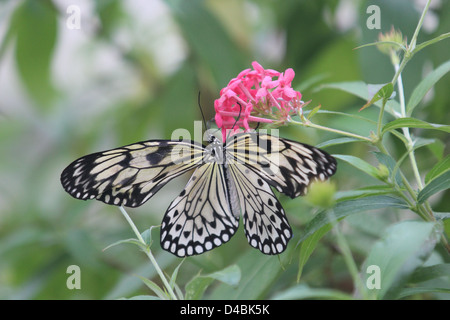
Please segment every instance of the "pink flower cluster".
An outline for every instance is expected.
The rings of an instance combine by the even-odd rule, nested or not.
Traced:
[[[246,131],[250,130],[249,122],[259,122],[279,124],[283,124],[287,122],[291,114],[297,112],[303,105],[301,93],[295,90],[290,86],[295,75],[294,71],[290,68],[283,73],[270,69],[265,69],[258,63],[255,60],[252,64],[254,70],[248,69],[244,70],[235,78],[230,81],[226,87],[221,90],[219,99],[215,100],[214,106],[216,114],[215,119],[217,126],[222,129],[222,134],[225,142],[227,130],[237,131],[242,128]]]

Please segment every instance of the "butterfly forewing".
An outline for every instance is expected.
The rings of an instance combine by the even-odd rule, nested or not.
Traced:
[[[238,228],[239,218],[234,216],[230,207],[227,194],[225,173],[222,165],[212,162],[203,165],[196,169],[185,188],[177,198],[170,205],[163,219],[161,230],[161,244],[162,248],[180,257],[198,254],[208,251],[230,240]]]
[[[61,182],[65,190],[74,197],[82,200],[96,199],[109,204],[136,207],[141,205],[145,202],[170,180],[186,172],[202,163],[203,152],[204,148],[200,145],[194,142],[158,140],[137,143],[119,148],[97,153],[91,154],[74,161],[63,172],[61,176]]]
[[[323,150],[301,143],[265,134],[249,133],[243,133],[232,136],[228,139],[226,147],[229,155],[230,163],[235,162],[245,164],[251,171],[260,176],[268,183],[279,191],[293,198],[305,194],[308,186],[313,180],[325,180],[335,173],[337,167],[336,160]]]

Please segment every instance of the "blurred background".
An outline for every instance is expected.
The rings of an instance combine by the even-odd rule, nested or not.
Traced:
[[[426,1],[390,0],[368,1],[361,0],[309,1],[305,0],[263,1],[173,0],[84,0],[7,0],[0,3],[0,299],[112,299],[150,293],[135,275],[151,278],[159,283],[153,268],[137,247],[125,244],[103,251],[109,244],[135,236],[117,208],[94,201],[85,202],[71,198],[62,188],[59,181],[60,172],[73,160],[87,154],[149,139],[170,139],[173,129],[184,128],[192,132],[195,121],[201,120],[197,97],[201,91],[201,105],[207,119],[214,117],[214,101],[228,81],[256,60],[265,67],[281,71],[292,67],[296,74],[293,84],[313,106],[321,104],[323,109],[355,114],[375,119],[379,108],[373,107],[358,113],[365,101],[340,91],[320,88],[325,83],[348,81],[383,83],[391,81],[394,72],[388,58],[372,47],[353,50],[360,45],[376,41],[379,33],[389,31],[393,25],[410,40]],[[242,263],[242,279],[248,279],[251,269],[246,270],[244,262],[250,260],[252,266],[264,266],[272,270],[268,283],[239,296],[246,298],[270,298],[274,293],[295,283],[298,268],[296,255],[283,267],[276,257],[266,257],[250,247],[241,228],[228,244],[206,254],[186,259],[181,268],[178,283],[182,286],[196,274],[214,272],[235,263]],[[302,278],[308,285],[351,292],[351,279],[340,256],[334,249],[333,238],[325,238],[303,272]],[[141,208],[127,210],[141,231],[159,224],[170,202],[177,196],[188,179],[188,174],[169,184]],[[347,219],[346,236],[357,260],[363,257],[368,245],[393,218],[388,211],[378,215]],[[443,41],[418,53],[403,72],[406,98],[427,72],[449,59],[448,41]],[[448,104],[450,79],[447,74],[428,95],[416,117],[434,123],[449,123]],[[450,27],[450,2],[435,0],[432,5],[418,39],[422,42],[448,31]],[[292,200],[280,196],[296,235],[290,245],[295,246],[304,224],[312,218],[315,210],[304,198]],[[291,126],[280,128],[280,135],[314,145],[337,136],[315,130]],[[334,179],[339,192],[366,185],[368,177],[341,163]],[[315,122],[322,125],[368,135],[373,128],[333,115],[316,115]],[[159,243],[159,229],[155,229],[152,249],[161,267],[170,274],[181,260],[161,250]],[[66,287],[67,269],[71,264],[81,267],[81,290],[70,290]],[[328,148],[331,153],[363,155],[369,151],[362,142]],[[367,8],[374,3],[380,8],[381,29],[369,29]],[[418,152],[420,167],[427,168],[437,161],[429,154]],[[433,205],[437,211],[449,212],[449,206],[442,195]],[[208,298],[220,297],[222,287],[211,288]],[[441,143],[435,146],[436,152],[445,153],[448,146]],[[373,156],[367,155],[365,159],[370,162]]]

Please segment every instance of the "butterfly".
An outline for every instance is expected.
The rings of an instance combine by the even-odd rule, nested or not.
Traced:
[[[263,133],[249,132],[235,134],[227,138],[225,143],[211,134],[207,146],[192,141],[152,140],[135,143],[111,150],[91,154],[75,160],[61,174],[62,187],[72,196],[79,199],[96,199],[110,205],[133,207],[141,206],[171,180],[189,171],[195,170],[183,190],[171,203],[162,220],[160,236],[161,248],[180,257],[202,254],[229,241],[238,228],[241,214],[246,237],[250,245],[269,255],[280,254],[285,250],[293,234],[284,210],[272,188],[292,198],[304,195],[313,180],[325,180],[334,174],[337,168],[336,160],[324,151],[309,145]]]

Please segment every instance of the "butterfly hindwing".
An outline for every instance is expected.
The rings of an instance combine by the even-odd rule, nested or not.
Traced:
[[[201,164],[204,148],[195,142],[187,141],[153,140],[133,144],[118,148],[85,156],[74,161],[64,170],[61,176],[61,182],[65,190],[74,197],[82,200],[96,199],[106,203],[121,206],[136,207],[141,205],[145,202],[170,180]]]
[[[286,249],[288,242],[292,236],[292,231],[286,216],[284,210],[267,182],[242,164],[233,164],[228,167],[234,180],[240,202],[241,210],[243,218],[243,224],[246,236],[248,241],[251,246],[258,249],[265,254],[278,254],[282,252]]]
[[[334,174],[337,168],[336,160],[324,151],[309,145],[278,137],[260,133],[242,133],[232,136],[227,143],[227,150],[230,154],[232,161],[245,164],[250,170],[259,175],[268,183],[279,191],[293,198],[300,196],[305,194],[308,186],[313,180],[325,180]]]
[[[180,257],[199,254],[212,249],[230,240],[238,228],[239,222],[239,217],[235,217],[229,205],[225,173],[222,165],[214,162],[203,165],[196,169],[185,188],[181,193],[170,205],[163,219],[161,230],[161,247],[166,250]]]

